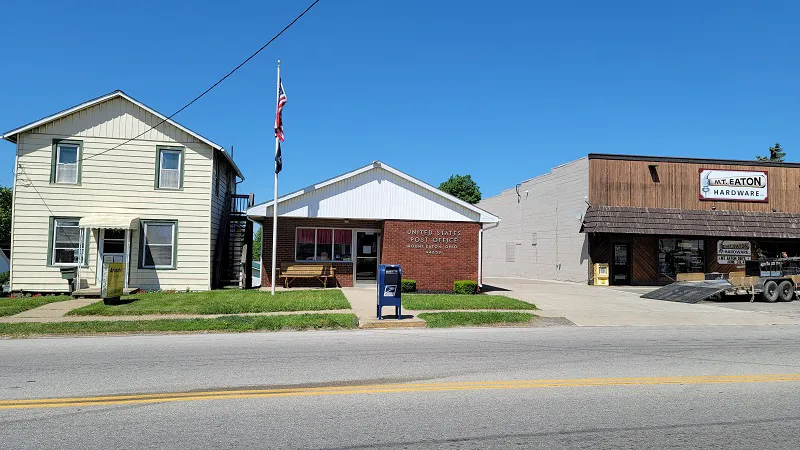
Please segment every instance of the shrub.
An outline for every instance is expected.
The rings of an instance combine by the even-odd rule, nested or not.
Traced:
[[[2,272],[4,273],[0,273],[0,285],[7,284],[5,283],[9,282],[10,276],[9,272]]]
[[[458,280],[454,282],[454,292],[457,294],[476,294],[477,292],[478,285],[476,281],[468,280]]]
[[[417,290],[416,287],[416,281],[414,280],[403,279],[401,282],[401,292],[406,293],[410,292],[414,292]]]

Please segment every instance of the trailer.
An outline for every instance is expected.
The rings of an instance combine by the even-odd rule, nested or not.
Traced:
[[[749,295],[752,303],[757,297],[767,302],[784,301],[788,302],[796,299],[800,293],[800,257],[783,257],[766,259],[755,261],[745,261],[745,271],[736,271],[728,273],[693,273],[679,274],[676,281],[669,285],[646,294],[641,297],[645,298],[676,301],[692,303],[711,298],[719,298],[724,295],[733,296],[740,296]]]

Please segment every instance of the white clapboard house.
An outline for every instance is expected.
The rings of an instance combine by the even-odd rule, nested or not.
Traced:
[[[242,247],[252,240],[252,230],[243,213],[253,202],[252,195],[236,195],[236,181],[244,178],[230,155],[219,145],[171,120],[121,91],[116,91],[7,132],[1,137],[16,145],[11,254],[11,290],[26,292],[65,292],[70,286],[61,276],[61,267],[77,267],[80,282],[78,287],[88,294],[100,291],[103,262],[127,262],[125,282],[128,289],[163,290],[206,290],[239,282],[242,265]]]

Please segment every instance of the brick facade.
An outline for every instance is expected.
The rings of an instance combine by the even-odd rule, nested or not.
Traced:
[[[416,280],[418,290],[432,290],[451,291],[455,280],[478,280],[478,244],[480,224],[469,222],[438,222],[385,220],[384,225],[382,259],[384,263],[401,264],[403,269],[403,278]]]
[[[332,219],[279,218],[278,226],[276,267],[280,268],[282,262],[295,262],[295,231],[297,227],[320,227],[350,229],[355,228],[375,229],[382,230],[382,223],[378,221]],[[261,287],[270,287],[272,247],[272,220],[268,218],[263,224]],[[351,261],[341,262],[333,261],[336,279],[328,281],[328,286],[347,287],[353,287],[353,265]],[[292,282],[291,287],[320,287],[320,281],[313,279],[297,279]],[[278,280],[278,286],[282,285],[282,280]]]
[[[453,289],[453,280],[478,280],[478,235],[481,224],[469,222],[438,222],[389,220],[381,221],[330,219],[279,218],[276,263],[278,268],[284,262],[295,262],[295,231],[297,227],[320,227],[350,229],[360,228],[381,230],[381,263],[402,265],[404,278],[417,280],[417,289],[449,291]],[[270,286],[272,230],[272,221],[268,218],[263,224],[262,263],[262,287]],[[336,279],[334,284],[329,280],[329,286],[349,287],[353,285],[353,262],[334,262]],[[317,279],[297,279],[292,282],[293,287],[319,287],[320,283]]]

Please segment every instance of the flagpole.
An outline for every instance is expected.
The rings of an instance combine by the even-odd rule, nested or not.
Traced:
[[[278,184],[277,161],[277,157],[279,146],[279,139],[276,132],[275,143],[275,159],[274,184],[273,219],[272,235],[271,272],[271,294],[275,296],[276,274],[276,262],[277,240],[277,228],[278,206]],[[280,60],[278,60],[277,75],[276,98],[276,106],[280,100]]]

